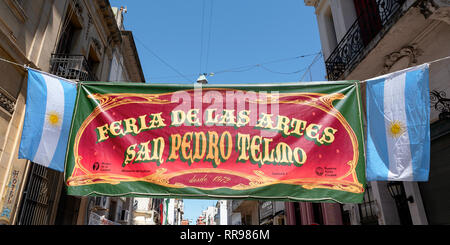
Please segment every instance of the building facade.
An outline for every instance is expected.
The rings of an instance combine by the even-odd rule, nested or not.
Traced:
[[[231,202],[228,200],[218,200],[216,204],[216,209],[217,211],[214,217],[214,223],[217,225],[228,225],[229,223],[228,216],[228,202]]]
[[[208,206],[202,213],[203,218],[204,216],[204,221],[205,225],[216,225],[215,218],[218,211],[217,207],[213,206]]]
[[[160,212],[160,207],[162,204],[162,199],[150,198],[134,198],[133,219],[133,225],[161,225]]]
[[[259,204],[259,224],[264,225],[284,225],[286,224],[285,211],[285,204],[284,202],[276,201],[260,201]]]
[[[91,212],[100,213],[100,217],[116,223],[129,224],[131,220],[130,211],[134,202],[128,198],[115,198],[79,197],[69,196],[65,194],[63,173],[57,172],[17,157],[26,103],[27,73],[25,68],[15,64],[23,64],[30,67],[62,77],[78,81],[122,81],[145,82],[133,38],[131,32],[124,30],[122,24],[124,8],[113,9],[108,0],[96,0],[92,1],[76,0],[38,0],[30,1],[6,0],[0,2],[0,58],[14,62],[14,64],[0,61],[0,70],[2,74],[0,81],[0,224],[88,224]],[[107,201],[107,208],[103,209],[104,205],[96,205]]]
[[[271,201],[234,200],[233,199],[229,205],[229,211],[228,215],[229,225],[340,225],[344,224],[342,217],[342,208],[340,204],[332,203],[291,202]]]
[[[231,200],[230,203],[231,208],[231,212],[229,212],[229,220],[231,221],[231,225],[259,225],[259,203],[258,201],[248,200]]]
[[[163,208],[163,212],[161,224],[166,225],[180,225],[183,220],[184,208],[184,203],[182,199],[176,198],[166,198],[162,200]]]
[[[346,1],[330,0],[305,0],[305,4],[315,8],[328,80],[364,80],[410,67],[430,62],[431,136],[431,157],[429,182],[393,182],[381,181],[368,183],[363,203],[355,205],[346,204],[341,207],[342,222],[346,224],[450,224],[450,196],[449,179],[445,177],[450,173],[449,163],[450,131],[450,105],[449,101],[450,87],[450,59],[445,58],[450,55],[450,1],[437,0],[351,0]],[[365,88],[363,84],[361,93],[365,96]]]

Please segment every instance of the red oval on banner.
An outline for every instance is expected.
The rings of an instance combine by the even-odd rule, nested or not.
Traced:
[[[78,132],[75,142],[75,169],[67,185],[83,185],[95,179],[103,183],[118,183],[124,181],[146,181],[170,187],[220,188],[247,189],[278,183],[299,184],[306,188],[346,188],[350,191],[361,193],[362,189],[355,179],[355,168],[358,158],[358,143],[352,129],[339,112],[332,105],[333,100],[342,99],[342,95],[336,94],[331,95],[306,93],[272,95],[268,94],[258,94],[254,97],[237,90],[217,89],[204,89],[200,96],[194,90],[182,91],[183,94],[170,93],[162,94],[117,94],[91,95],[99,101],[99,105],[84,122]],[[192,125],[181,124],[182,120]],[[226,98],[218,103],[218,98]],[[231,97],[234,103],[228,103]]]

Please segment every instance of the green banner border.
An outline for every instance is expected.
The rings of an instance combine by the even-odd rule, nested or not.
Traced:
[[[84,96],[93,90],[97,93],[133,93],[145,91],[145,93],[154,94],[198,88],[229,88],[241,90],[258,92],[263,91],[277,91],[281,94],[285,92],[293,92],[344,93],[347,97],[344,102],[336,101],[332,104],[346,119],[354,131],[359,145],[359,157],[356,171],[358,180],[365,188],[365,153],[362,106],[359,83],[355,81],[335,81],[331,82],[313,82],[270,84],[208,84],[199,86],[198,84],[146,84],[98,82],[82,82],[78,84],[76,103],[73,116],[66,156],[65,181],[70,176],[74,166],[72,151],[77,130],[84,120],[92,111],[95,106],[86,99],[80,99],[80,96]],[[344,191],[317,188],[310,190],[297,185],[277,184],[246,190],[234,190],[223,188],[212,190],[202,190],[191,187],[177,189],[165,187],[150,183],[136,181],[138,182],[123,182],[115,185],[107,184],[97,184],[82,186],[66,186],[67,194],[78,196],[109,196],[170,198],[221,199],[273,200],[282,201],[336,202],[341,203],[362,203],[364,193],[351,193]],[[299,193],[295,196],[289,195],[294,191]],[[356,101],[357,112],[355,110],[355,105],[350,101]]]

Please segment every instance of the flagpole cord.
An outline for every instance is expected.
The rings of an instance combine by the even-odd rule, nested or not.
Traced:
[[[437,60],[435,60],[427,63],[430,64],[442,61],[443,60],[450,59],[450,56],[445,57]]]
[[[8,60],[4,59],[0,57],[0,61],[4,61],[4,62],[8,63],[21,67],[25,69],[28,69],[29,67],[29,66],[25,64],[21,64]]]
[[[9,60],[4,59],[0,57],[0,61],[1,61],[15,65],[23,68],[27,70],[27,69],[31,69],[28,65],[24,64],[20,64]],[[450,56],[448,56],[432,61],[423,63],[426,64],[430,64],[438,62],[445,60],[450,59]],[[366,83],[367,80],[362,80],[364,81],[358,81],[359,84]],[[47,74],[54,76],[56,76],[52,74],[46,73]],[[74,82],[69,80],[69,82],[76,83]],[[32,69],[38,71],[40,70]],[[44,71],[39,71],[42,72]],[[66,80],[68,79],[63,79]]]
[[[77,84],[77,83],[68,79],[56,76],[56,75],[49,73],[36,69],[34,69],[25,64],[21,64],[8,60],[4,59],[0,57],[0,61],[1,61],[14,65],[24,68],[26,70],[30,69],[47,75],[54,77],[58,79],[60,79],[70,83]]]
[[[444,57],[433,61],[427,62],[426,62],[420,65],[427,64],[431,64],[445,60],[450,59],[450,56],[446,56],[448,57]],[[365,80],[361,81],[358,81],[359,84],[362,84],[367,82],[367,80],[372,80],[373,78]],[[387,75],[386,73],[385,75],[382,75],[376,77],[381,77]],[[406,70],[411,68],[413,67],[409,67],[404,70]],[[419,64],[418,66],[420,66]],[[398,72],[397,70],[396,72]]]

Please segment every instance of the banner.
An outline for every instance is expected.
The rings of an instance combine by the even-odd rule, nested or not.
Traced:
[[[141,196],[220,199],[225,198],[356,203],[362,201],[365,183],[365,163],[360,91],[358,83],[353,81],[338,82],[321,82],[263,85],[185,85],[112,83],[80,83],[78,91],[66,158],[65,178],[69,195]]]

